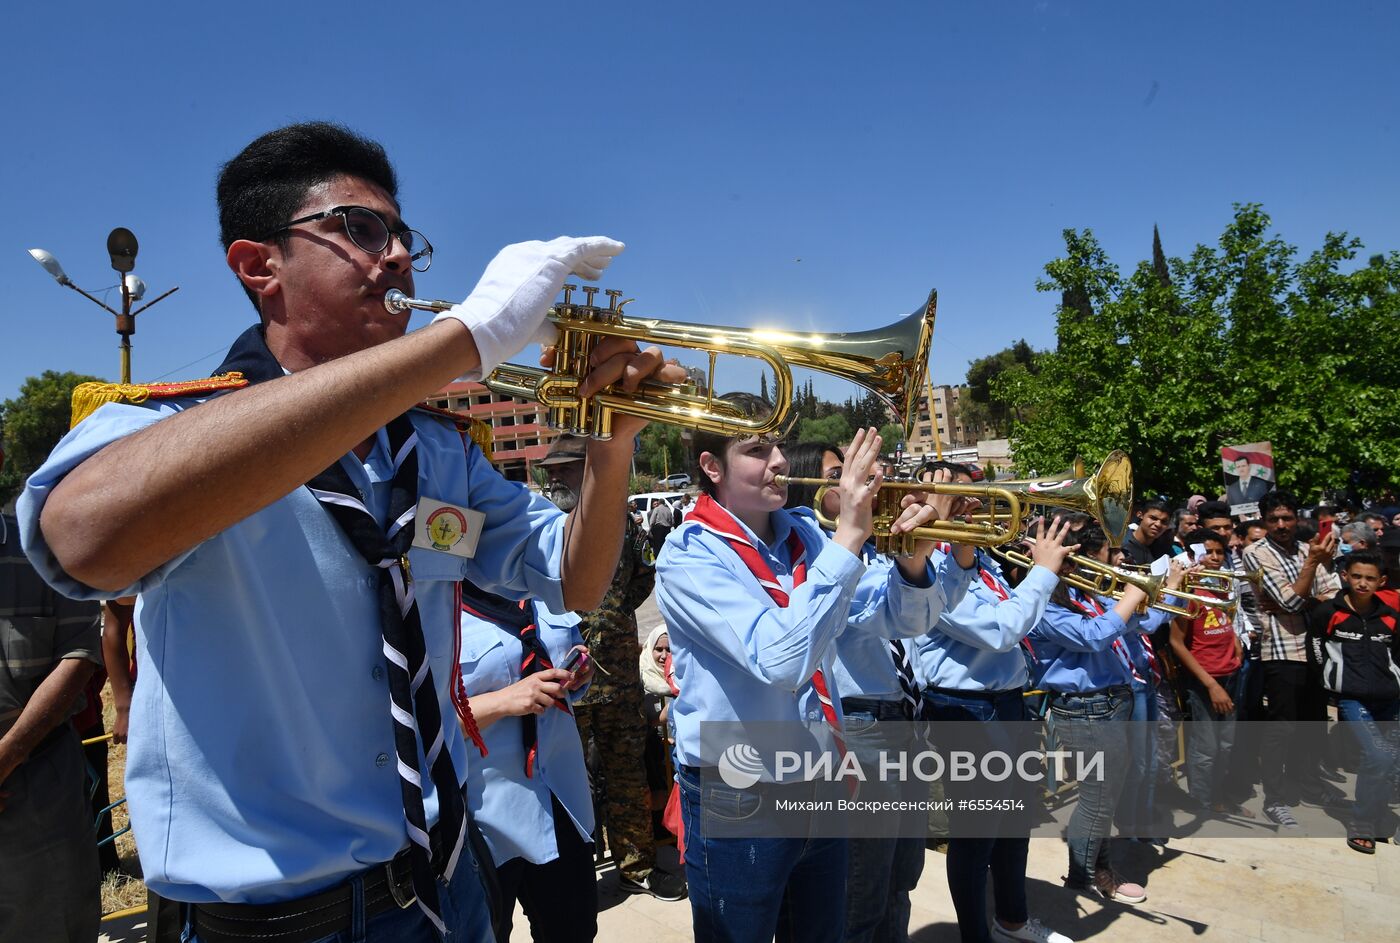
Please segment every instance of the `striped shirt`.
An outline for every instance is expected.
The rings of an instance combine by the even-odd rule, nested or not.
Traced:
[[[0,736],[12,728],[37,688],[59,661],[70,658],[84,658],[101,665],[99,609],[96,603],[71,600],[48,587],[34,570],[22,551],[16,519],[0,514]]]
[[[1294,592],[1293,585],[1299,577],[1308,554],[1308,545],[1297,541],[1295,552],[1290,554],[1270,537],[1254,543],[1243,551],[1245,569],[1263,568],[1262,590],[1258,599],[1258,615],[1263,628],[1261,660],[1307,662],[1305,606],[1308,600]],[[1341,589],[1340,579],[1333,573],[1318,567],[1311,589],[1311,599],[1328,599]]]

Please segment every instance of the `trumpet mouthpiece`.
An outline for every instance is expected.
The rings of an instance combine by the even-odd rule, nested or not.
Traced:
[[[402,290],[394,288],[386,291],[383,300],[384,307],[389,313],[398,315],[408,313],[411,309],[408,297]]]

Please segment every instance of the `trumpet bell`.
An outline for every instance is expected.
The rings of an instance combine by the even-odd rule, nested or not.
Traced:
[[[1131,460],[1122,450],[1113,450],[1092,476],[1071,477],[1063,476],[995,482],[996,487],[1019,493],[1023,504],[1064,508],[1087,513],[1100,523],[1112,547],[1120,547],[1126,536],[1133,503],[1133,482]],[[1082,461],[1076,459],[1076,469],[1082,468]]]
[[[937,290],[932,290],[923,306],[906,317],[883,327],[865,331],[833,334],[807,333],[792,334],[760,330],[749,332],[755,340],[776,347],[791,364],[840,377],[876,393],[900,420],[906,439],[910,437],[917,414],[917,406],[926,372],[936,318]]]

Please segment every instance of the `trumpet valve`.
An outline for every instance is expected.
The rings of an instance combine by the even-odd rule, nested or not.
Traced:
[[[572,293],[578,289],[578,285],[569,283],[565,283],[562,287],[564,296],[562,304],[566,308],[572,306]]]
[[[609,299],[608,312],[618,312],[618,300],[622,294],[622,290],[612,289],[607,289],[604,293]]]
[[[586,285],[581,289],[585,295],[585,306],[589,308],[594,308],[594,297],[599,290],[596,286]]]

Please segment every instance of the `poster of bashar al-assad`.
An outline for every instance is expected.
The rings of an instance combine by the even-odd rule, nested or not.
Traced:
[[[1246,517],[1257,514],[1259,500],[1274,488],[1275,474],[1271,442],[1261,442],[1222,447],[1220,451],[1224,478],[1226,485],[1226,499],[1233,515]]]

